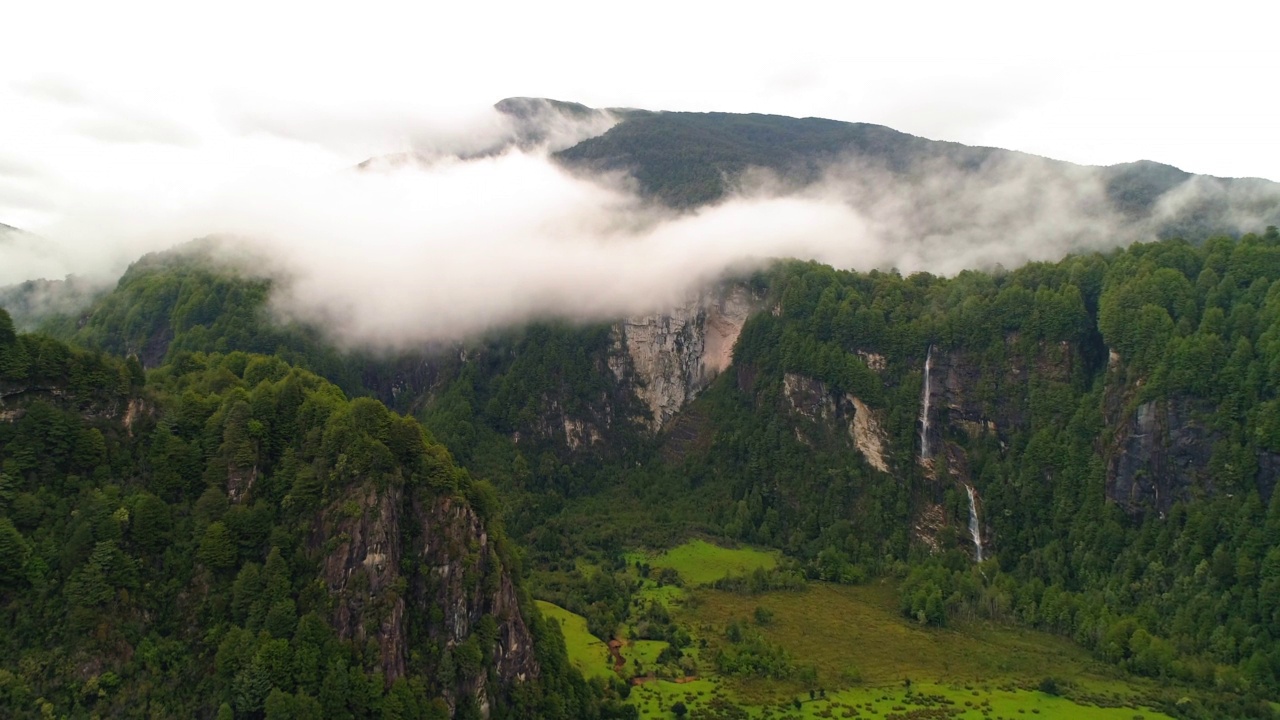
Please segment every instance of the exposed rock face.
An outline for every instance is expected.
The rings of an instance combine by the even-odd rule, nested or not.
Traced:
[[[1206,402],[1183,397],[1173,397],[1132,405],[1132,400],[1142,387],[1142,380],[1127,385],[1123,374],[1124,360],[1112,350],[1107,354],[1107,387],[1102,410],[1111,437],[1105,446],[1099,445],[1106,466],[1106,497],[1132,514],[1146,512],[1167,513],[1174,503],[1215,491],[1211,462],[1215,446],[1223,437],[1202,419],[1214,409]],[[994,372],[991,366],[984,370],[977,359],[959,351],[934,352],[934,400],[941,414],[931,429],[931,442],[945,442],[949,430],[960,430],[971,439],[1029,425],[1029,382],[1071,383],[1083,360],[1069,344],[1041,344],[1031,361],[1014,361]],[[1268,498],[1280,473],[1280,461],[1260,452],[1257,462],[1257,488]],[[948,459],[953,476],[964,461],[964,450],[951,442]],[[972,486],[972,479],[963,471],[954,480]],[[1019,341],[1015,335],[1005,340],[1008,346]],[[1024,357],[1022,353],[1011,353],[1011,357]]]
[[[887,367],[887,362],[885,356],[881,354],[867,352],[859,350],[856,353],[870,369],[879,372],[885,371]]]
[[[310,546],[325,551],[321,559],[323,579],[334,599],[332,622],[342,640],[377,643],[381,669],[388,683],[406,675],[410,648],[432,643],[447,653],[476,636],[486,615],[492,618],[497,632],[486,652],[501,687],[506,687],[540,675],[530,632],[520,611],[515,586],[490,539],[481,519],[465,501],[418,492],[406,498],[403,489],[370,482],[357,486],[323,512]],[[484,671],[438,681],[451,706],[470,696],[485,715],[498,688],[488,686]],[[415,568],[406,577],[403,567]],[[411,624],[406,617],[421,618]]]
[[[793,412],[808,420],[816,422],[828,422],[834,419],[838,410],[833,396],[824,383],[808,376],[791,373],[786,373],[783,382],[783,394]]]
[[[839,395],[830,390],[824,383],[806,376],[789,373],[784,375],[783,393],[791,412],[804,418],[815,425],[810,432],[821,432],[822,428],[839,427],[848,433],[848,439],[861,454],[870,466],[882,472],[889,472],[888,454],[887,450],[888,440],[877,413],[860,399],[850,394]],[[805,436],[798,427],[796,433],[802,442],[814,444],[814,438]]]
[[[570,418],[566,416],[563,420],[563,427],[566,443],[570,450],[576,450],[585,445],[590,446],[602,442],[602,436],[594,426],[586,424],[581,420]]]
[[[247,498],[258,476],[258,469],[255,465],[243,468],[232,467],[228,469],[227,490],[228,500],[233,503],[239,503]]]
[[[66,410],[74,411],[89,419],[100,419],[113,420],[123,417],[128,429],[145,414],[146,405],[139,398],[122,395],[115,396],[100,394],[82,396],[69,392],[67,388],[49,384],[24,384],[0,383],[0,422],[14,422],[22,418],[26,413],[27,406],[36,401],[43,401]]]
[[[392,486],[379,493],[372,482],[355,489],[341,502],[325,512],[316,531],[315,543],[322,547],[329,538],[343,538],[322,560],[322,571],[327,587],[336,600],[331,621],[340,638],[364,644],[372,633],[379,647],[382,672],[389,682],[405,675],[407,638],[404,624],[405,598],[392,590],[399,573],[402,552],[401,537],[401,490]]]
[[[858,398],[851,395],[844,396],[854,407],[853,421],[850,425],[850,431],[855,445],[871,466],[883,472],[889,471],[886,459],[886,435],[870,408]]]
[[[134,426],[140,419],[151,412],[148,404],[139,398],[132,398],[128,401],[122,422],[128,432],[131,434]]]
[[[492,650],[493,666],[502,682],[519,682],[541,673],[534,654],[532,636],[521,614],[511,575],[502,565],[479,516],[467,505],[446,497],[414,502],[414,520],[422,525],[424,532],[412,551],[431,572],[418,578],[414,591],[415,612],[427,613],[433,605],[444,609],[443,623],[429,627],[429,638],[442,642],[450,649],[467,640],[485,615],[492,616],[497,624],[497,641]],[[477,697],[484,688],[482,673],[464,690]],[[468,550],[463,558],[459,558],[459,548]]]
[[[662,430],[671,418],[709,384],[712,379],[730,365],[734,345],[749,315],[757,309],[758,303],[743,286],[719,287],[699,293],[667,313],[630,317],[614,327],[614,348],[609,365],[619,382],[634,381],[635,394],[649,413],[644,423],[654,432]]]
[[[1198,419],[1200,409],[1195,402],[1184,398],[1141,403],[1128,418],[1115,418],[1108,423],[1116,428],[1114,440],[1107,452],[1107,497],[1131,512],[1154,510],[1163,516],[1176,501],[1188,499],[1193,489],[1212,492],[1213,480],[1209,471],[1209,461],[1219,436]]]
[[[718,284],[699,291],[671,310],[627,318],[613,325],[608,342],[592,354],[594,371],[612,379],[611,387],[595,396],[569,398],[555,386],[538,398],[533,419],[517,429],[513,436],[517,442],[552,443],[568,453],[607,452],[615,446],[616,433],[637,427],[652,433],[668,429],[670,421],[732,363],[733,349],[747,319],[763,302],[742,285]],[[434,398],[467,364],[502,363],[506,358],[489,354],[494,349],[483,346],[435,347],[406,353],[370,366],[361,373],[361,383],[392,408],[411,413],[430,405]]]
[[[1002,366],[983,368],[980,360],[967,352],[956,350],[939,351],[936,347],[932,355],[932,386],[933,418],[928,435],[931,446],[941,443],[948,429],[954,427],[973,438],[988,433],[998,433],[1007,428],[1024,427],[1030,422],[1028,383],[1033,379],[1037,382],[1070,383],[1081,361],[1072,345],[1065,343],[1046,343],[1039,346],[1032,362],[1024,362],[1020,353],[1009,353],[1010,360]],[[1006,348],[1018,342],[1017,335],[1006,338]]]
[[[1081,361],[1072,345],[1065,343],[1040,343],[1028,361],[1026,353],[1014,351],[1019,339],[1015,333],[1005,339],[1005,363],[988,356],[981,358],[966,351],[933,347],[928,354],[930,369],[930,423],[920,423],[921,447],[927,445],[933,451],[920,461],[925,476],[935,481],[939,497],[944,488],[952,485],[970,498],[966,533],[972,541],[975,559],[982,559],[994,545],[994,533],[990,526],[983,522],[981,496],[970,471],[964,439],[975,440],[985,436],[1001,437],[1001,433],[1017,428],[1025,428],[1031,422],[1029,383],[1071,383]],[[934,550],[938,548],[937,534],[947,522],[940,508],[928,503],[921,511],[913,525],[914,535]],[[922,371],[927,357],[922,353],[919,360]]]

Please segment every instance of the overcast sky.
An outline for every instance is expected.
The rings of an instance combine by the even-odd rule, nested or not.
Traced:
[[[1216,2],[1178,13],[1179,4],[1118,2],[1030,3],[699,3],[346,3],[340,11],[325,4],[224,1],[198,4],[165,2],[11,3],[5,8],[0,46],[0,222],[39,230],[92,204],[96,218],[110,212],[117,195],[146,196],[158,209],[180,205],[263,168],[331,168],[407,147],[414,135],[463,133],[478,110],[507,95],[547,96],[601,106],[773,113],[881,123],[927,137],[1012,148],[1078,162],[1107,164],[1149,157],[1202,173],[1280,179],[1280,113],[1274,89],[1277,65],[1272,19],[1260,3]]]

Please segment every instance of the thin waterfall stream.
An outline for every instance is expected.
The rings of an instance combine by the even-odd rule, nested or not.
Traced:
[[[983,546],[980,525],[977,511],[976,496],[976,491],[972,486],[966,484],[965,487],[968,497],[969,503],[969,530],[975,546],[975,560],[980,563],[983,561]]]
[[[927,352],[924,368],[922,399],[920,418],[920,429],[921,451],[920,457],[922,461],[931,458],[929,444],[930,410],[931,394],[931,385],[932,345],[930,345]]]

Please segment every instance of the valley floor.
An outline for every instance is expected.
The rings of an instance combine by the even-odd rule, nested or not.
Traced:
[[[738,575],[777,564],[775,553],[750,549],[727,549],[696,540],[662,554],[628,556],[631,567],[639,560],[655,568],[673,568],[687,585],[683,589],[645,579],[632,604],[663,603],[677,625],[694,639],[683,653],[692,658],[696,673],[684,677],[657,663],[666,641],[626,639],[631,628],[619,628],[620,646],[613,655],[604,640],[588,632],[586,619],[551,603],[539,602],[543,614],[561,623],[571,659],[586,677],[609,678],[614,672],[632,684],[629,700],[646,719],[676,717],[672,709],[681,702],[691,718],[885,718],[925,720],[931,718],[1073,718],[1107,720],[1157,719],[1169,717],[1141,706],[1150,689],[1139,680],[1119,677],[1066,639],[1034,631],[977,622],[946,629],[925,628],[899,613],[896,584],[885,581],[855,587],[810,582],[806,588],[751,594],[712,589],[708,585],[728,568]],[[805,672],[802,679],[773,680],[752,676],[728,676],[717,671],[716,652],[727,645],[725,629],[735,622],[760,634],[767,646],[781,649]],[[1058,695],[1038,690],[1045,678],[1054,678]]]

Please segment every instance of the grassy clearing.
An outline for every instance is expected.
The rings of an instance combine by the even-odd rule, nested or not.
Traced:
[[[586,677],[609,677],[613,674],[608,662],[608,649],[605,643],[588,632],[586,619],[557,605],[539,600],[537,606],[544,617],[559,623],[563,633],[570,662]]]
[[[905,680],[955,704],[939,706],[952,710],[955,717],[1050,717],[1131,720],[1138,713],[1149,719],[1165,716],[1130,707],[1142,693],[1127,679],[1121,682],[1078,647],[1059,637],[1027,630],[975,623],[944,630],[924,628],[902,617],[898,612],[896,587],[889,583],[852,587],[816,583],[799,592],[775,592],[752,596],[705,589],[697,591],[682,619],[700,636],[720,644],[722,629],[733,620],[751,620],[757,606],[773,611],[773,622],[759,628],[766,638],[791,654],[797,664],[814,666],[818,676],[816,687],[827,690],[828,701],[863,704],[884,696],[893,702],[875,704],[870,718],[903,704]],[[788,712],[795,717],[851,717],[843,707],[830,708],[831,702],[808,702],[808,686],[797,682],[753,679],[725,683],[730,699],[742,705],[774,709],[765,717],[782,717],[780,704],[803,698],[800,714],[791,705]],[[1046,675],[1057,678],[1081,704],[1032,690]],[[818,714],[826,708],[832,715]]]
[[[940,720],[1046,719],[1051,720],[1169,720],[1166,715],[1137,706],[1148,687],[1138,680],[1118,677],[1070,642],[1056,636],[1015,628],[973,622],[944,630],[924,628],[899,615],[896,585],[887,582],[854,587],[812,583],[803,591],[743,595],[705,588],[690,591],[645,581],[638,597],[662,601],[696,641],[686,652],[696,658],[700,678],[684,684],[655,679],[633,686],[629,700],[644,718],[671,718],[671,706],[680,701],[700,720],[751,718],[770,720],[824,718],[928,718]],[[758,606],[772,611],[772,623],[757,627],[769,641],[784,648],[799,665],[813,665],[819,678],[814,686],[793,681],[728,678],[716,675],[713,658],[727,622],[752,619]],[[611,677],[605,643],[587,632],[585,619],[553,604],[539,601],[542,614],[561,622],[570,659],[587,677]],[[777,561],[768,552],[728,550],[704,543],[690,543],[658,557],[674,556],[674,562],[655,566],[676,568],[688,582],[723,576],[707,570],[709,559],[738,558],[737,572],[751,571],[760,562]],[[653,667],[666,642],[639,640],[623,645],[624,678]],[[1062,683],[1066,697],[1050,696],[1034,689],[1048,675]],[[809,700],[809,689],[824,689],[826,696]],[[709,641],[707,650],[698,650],[698,640]]]
[[[670,709],[675,702],[682,702],[691,709],[705,705],[714,697],[723,696],[719,681],[715,679],[701,679],[685,683],[677,683],[665,681],[651,681],[633,687],[628,701],[640,711],[641,718],[662,718],[673,717]]]
[[[898,612],[896,587],[886,584],[851,587],[813,583],[805,591],[768,593],[756,596],[701,589],[689,612],[688,621],[703,635],[736,619],[750,621],[757,606],[773,611],[773,623],[760,629],[768,639],[786,649],[799,662],[816,666],[820,686],[835,687],[849,684],[845,678],[855,670],[862,682],[871,685],[895,684],[911,678],[966,682],[998,677],[1017,677],[1030,682],[1050,675],[1070,681],[1107,678],[1083,650],[1061,637],[1026,630],[978,624],[943,630],[922,627],[902,617]]]
[[[638,667],[644,669],[645,673],[656,666],[658,656],[670,643],[658,640],[631,640],[621,650],[627,661],[628,668],[634,670]]]
[[[654,556],[634,558],[646,561],[653,567],[674,569],[688,585],[695,586],[713,583],[729,574],[745,575],[759,568],[770,570],[778,565],[779,553],[746,547],[736,548],[721,547],[702,540],[693,540]]]
[[[644,718],[673,718],[671,707],[680,701],[697,717],[722,718],[748,717],[769,720],[814,720],[830,718],[927,718],[931,720],[1022,720],[1033,718],[1048,720],[1171,720],[1167,715],[1148,710],[1129,707],[1101,707],[1073,702],[1068,699],[1027,690],[930,684],[914,685],[910,692],[903,688],[857,688],[828,692],[825,698],[810,700],[807,693],[765,705],[743,705],[736,689],[714,677],[686,683],[659,681],[648,682],[633,688],[629,700]],[[793,700],[801,700],[798,709]]]
[[[1166,715],[1147,710],[1136,710],[1131,707],[1101,707],[1075,703],[1067,699],[1034,691],[988,688],[967,689],[961,686],[925,684],[913,686],[910,693],[903,688],[858,688],[828,693],[825,699],[809,700],[805,693],[798,710],[791,701],[747,709],[750,716],[758,718],[791,718],[807,720],[821,718],[880,718],[892,715],[899,717],[944,718],[948,720],[1021,720],[1031,718],[1050,720],[1133,720],[1136,716],[1149,720],[1170,720]],[[648,717],[663,717],[658,713]]]

